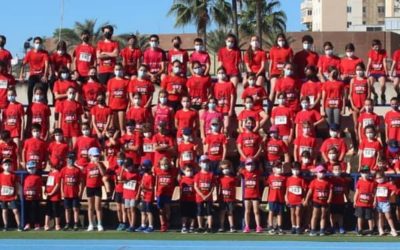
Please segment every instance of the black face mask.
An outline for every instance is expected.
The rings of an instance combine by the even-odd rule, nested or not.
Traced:
[[[82,40],[83,42],[88,43],[89,41],[89,37],[86,36],[82,38]]]
[[[107,33],[104,33],[104,37],[109,40],[110,38],[111,40],[112,35],[113,34],[109,32],[105,32]]]
[[[173,46],[174,48],[179,49],[180,48],[180,44],[178,43],[174,43]]]
[[[5,41],[1,41],[0,43],[0,47],[3,48],[5,45]]]

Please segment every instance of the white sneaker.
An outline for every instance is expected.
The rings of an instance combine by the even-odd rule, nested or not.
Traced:
[[[102,225],[98,225],[97,228],[99,232],[104,231],[104,229]]]
[[[89,225],[87,229],[87,233],[88,232],[94,231],[94,226],[93,225]]]
[[[391,235],[394,237],[398,236],[398,233],[395,231],[391,231]]]

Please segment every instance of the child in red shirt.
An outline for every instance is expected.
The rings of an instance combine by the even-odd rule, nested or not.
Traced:
[[[37,123],[41,125],[40,138],[47,141],[49,135],[50,121],[51,111],[48,105],[44,101],[44,91],[42,86],[36,86],[34,90],[34,94],[33,101],[28,107],[26,112],[27,114],[27,123],[26,127],[27,131],[25,132],[31,132],[29,127],[33,124]]]
[[[3,110],[2,115],[3,129],[9,131],[11,136],[19,148],[20,144],[23,138],[22,127],[24,123],[24,117],[25,113],[22,104],[16,101],[16,89],[9,89],[7,92],[7,97],[8,103],[7,107]]]
[[[286,94],[284,92],[277,94],[277,100],[278,104],[279,105],[272,108],[271,117],[271,124],[277,126],[279,134],[284,142],[288,145],[291,143],[294,137],[294,120],[295,116],[293,112],[287,107],[286,102],[286,98],[287,100]]]
[[[141,199],[141,226],[134,231],[139,232],[144,232],[149,233],[154,231],[154,220],[153,211],[154,193],[155,179],[152,173],[152,162],[149,160],[145,160],[142,164],[142,168],[143,174],[140,186],[139,192]],[[148,223],[148,226],[145,224]]]
[[[47,199],[46,204],[46,210],[45,223],[44,230],[46,231],[50,230],[49,222],[53,216],[55,219],[55,230],[57,231],[61,230],[60,222],[61,212],[61,207],[60,200],[61,202],[60,174],[59,170],[53,167],[52,166],[49,173],[47,178],[45,191]]]
[[[119,152],[116,157],[115,164],[108,166],[107,171],[108,178],[114,182],[114,201],[116,204],[116,209],[118,224],[117,231],[124,231],[127,229],[126,225],[126,221],[127,217],[125,208],[124,204],[125,204],[123,196],[123,187],[124,183],[122,179],[125,169],[124,165],[127,160],[123,152]]]
[[[204,109],[207,103],[208,99],[210,95],[211,87],[211,77],[205,74],[200,62],[198,61],[193,61],[190,69],[193,75],[188,79],[187,84],[188,93],[190,97],[191,101],[191,106],[196,110]]]
[[[240,155],[240,160],[243,166],[244,161],[248,158],[251,158],[257,161],[262,151],[262,140],[259,134],[254,132],[253,131],[253,130],[255,126],[255,121],[252,117],[248,117],[245,122],[245,129],[243,133],[239,134],[239,135],[237,139],[237,145],[238,151]]]
[[[205,138],[204,150],[205,154],[209,157],[210,162],[209,162],[211,170],[215,173],[218,168],[220,161],[224,160],[226,156],[227,146],[227,139],[225,135],[220,132],[221,128],[221,123],[219,119],[215,118],[211,120],[211,133],[207,134]]]
[[[54,141],[51,141],[49,145],[47,153],[48,153],[49,163],[51,167],[62,170],[61,169],[65,166],[66,162],[66,158],[68,153],[68,146],[63,137],[63,132],[61,129],[57,128],[53,131]]]
[[[8,231],[8,209],[12,210],[17,226],[17,230],[19,231],[23,230],[20,224],[20,217],[19,211],[17,205],[17,200],[18,188],[19,188],[17,176],[12,172],[12,161],[9,159],[4,159],[2,162],[2,167],[3,171],[0,175],[0,195],[1,207],[3,214],[4,231]]]
[[[363,166],[368,166],[370,169],[374,167],[378,158],[382,155],[382,148],[383,150],[381,143],[377,140],[375,126],[372,125],[368,125],[365,129],[365,134],[367,138],[366,140],[361,141],[360,145],[359,146],[359,166],[358,170],[360,170],[362,165]]]
[[[389,202],[390,197],[394,195],[397,191],[397,187],[385,179],[384,173],[378,172],[375,179],[377,183],[374,204],[376,204],[376,209],[378,213],[378,226],[379,236],[384,236],[384,229],[383,231],[384,224],[384,219],[386,219],[391,229],[391,235],[395,237],[398,235],[391,215],[390,200]]]
[[[180,207],[182,222],[182,227],[181,232],[183,233],[194,232],[194,226],[196,215],[196,210],[197,208],[195,200],[194,179],[193,172],[193,168],[189,166],[184,166],[183,171],[184,175],[180,178],[179,182],[180,190]],[[189,230],[188,228],[189,225]]]
[[[40,230],[40,201],[42,198],[42,188],[43,184],[42,181],[41,176],[36,173],[37,169],[37,161],[29,161],[26,165],[27,170],[29,174],[24,180],[23,186],[25,203],[26,223],[24,230],[26,231],[31,229],[31,225],[33,225],[35,230],[36,231]]]
[[[386,63],[387,58],[387,54],[386,50],[382,48],[382,44],[380,40],[376,39],[372,41],[372,47],[368,54],[367,73],[369,85],[374,96],[375,103],[378,103],[378,96],[373,86],[376,80],[379,82],[381,90],[381,97],[382,105],[386,105],[386,98],[385,94],[386,86],[386,77],[388,74],[387,61]]]
[[[313,209],[311,223],[311,229],[310,236],[317,236],[316,230],[319,219],[320,222],[320,231],[319,235],[324,237],[325,233],[326,219],[328,209],[328,205],[332,198],[332,184],[325,178],[326,172],[325,168],[321,165],[316,167],[317,178],[311,181],[307,195],[303,203],[305,207],[311,199],[313,205]]]
[[[138,69],[138,74],[136,78],[130,80],[129,87],[128,92],[129,90],[129,95],[131,103],[133,103],[133,98],[135,94],[140,94],[141,99],[140,103],[142,107],[147,108],[145,109],[150,110],[153,98],[153,94],[155,90],[153,84],[150,80],[149,82],[147,71],[148,73],[148,69],[147,65],[142,64]]]
[[[144,108],[141,103],[141,97],[139,93],[135,93],[132,98],[130,107],[127,112],[126,115],[126,120],[134,120],[136,124],[136,129],[142,129],[144,123],[148,121],[151,117],[151,114],[148,108]]]
[[[230,232],[232,233],[236,232],[234,221],[234,213],[236,197],[236,187],[238,183],[238,179],[234,176],[234,172],[230,161],[226,160],[221,161],[219,168],[222,175],[219,179],[219,187],[218,189],[220,205],[220,227],[219,232],[224,232],[225,216],[227,215],[230,228]]]
[[[198,146],[197,143],[193,142],[192,129],[190,128],[186,128],[184,129],[183,130],[183,140],[178,146],[179,162],[179,166],[182,170],[184,166],[190,166],[194,167],[195,165],[195,161],[197,158],[197,150]]]
[[[77,138],[76,142],[73,146],[73,150],[74,150],[77,156],[76,164],[83,169],[85,167],[86,167],[89,162],[89,158],[88,151],[90,148],[95,147],[100,148],[100,144],[96,138],[91,137],[91,133],[89,124],[87,123],[82,123],[81,127],[82,129],[82,135]]]
[[[47,143],[43,141],[40,137],[41,125],[39,124],[33,124],[32,127],[32,137],[26,140],[25,139],[24,145],[22,151],[22,162],[34,161],[37,162],[37,170],[39,171],[45,168],[46,166],[46,153]]]
[[[96,95],[97,104],[91,108],[90,113],[91,120],[92,134],[97,136],[98,139],[103,139],[105,136],[108,130],[109,129],[113,127],[113,114],[111,109],[107,106],[106,105],[104,93],[100,93],[97,97]]]
[[[143,128],[142,133],[143,131],[143,135],[142,139],[143,139],[141,159],[140,162],[143,163],[145,159],[146,160],[154,161],[154,146],[152,132],[151,126],[148,122]]]
[[[342,176],[343,171],[340,163],[334,163],[332,167],[332,172],[333,176],[329,178],[332,185],[332,198],[330,202],[330,219],[332,227],[337,231],[337,224],[339,228],[338,232],[343,235],[345,232],[343,225],[343,218],[345,214],[345,201],[349,201],[349,181],[346,177]]]
[[[135,129],[135,122],[131,120],[128,120],[126,124],[126,133],[120,138],[120,142],[121,146],[124,150],[126,157],[132,159],[133,163],[138,166],[140,163],[141,148],[142,144],[142,139],[140,133],[136,130]]]
[[[173,65],[173,71],[164,78],[161,82],[161,88],[166,91],[167,91],[168,95],[168,106],[169,106],[175,111],[177,111],[181,106],[180,102],[183,95],[185,95],[187,92],[186,84],[187,80],[186,81],[186,76],[181,76],[181,70],[182,64],[179,60],[175,60],[172,65]]]

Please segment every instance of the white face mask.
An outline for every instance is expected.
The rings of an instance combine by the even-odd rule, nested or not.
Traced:
[[[246,110],[247,109],[251,109],[253,107],[253,103],[245,103]]]
[[[162,164],[161,166],[160,164],[160,168],[163,170],[166,170],[170,167],[166,164]]]
[[[43,100],[43,96],[41,95],[35,95],[34,98],[35,101],[38,102],[42,101]]]
[[[285,103],[285,99],[281,98],[280,97],[277,101],[279,105],[284,105]]]
[[[37,43],[34,43],[33,46],[34,49],[37,50],[41,49],[41,44]]]
[[[140,106],[141,102],[141,100],[137,98],[134,98],[133,100],[133,104],[139,106]]]
[[[224,81],[226,76],[224,73],[218,73],[217,77],[218,75],[218,80],[220,81]]]
[[[304,135],[309,135],[310,131],[310,128],[303,128],[302,130]]]
[[[294,176],[298,176],[300,172],[298,169],[292,169],[292,173]]]
[[[214,103],[208,103],[208,109],[210,110],[214,110],[216,106],[216,104]]]
[[[152,41],[149,42],[150,46],[150,47],[154,48],[158,47],[158,42]]]
[[[122,71],[120,70],[115,70],[114,73],[116,77],[122,77],[123,75]]]
[[[305,164],[306,164],[310,163],[310,159],[306,158],[303,157],[302,159],[302,163]]]
[[[190,177],[193,176],[193,172],[191,171],[185,171],[184,173],[186,177]]]
[[[365,179],[367,179],[369,176],[369,174],[365,173],[361,173],[361,177]]]
[[[337,158],[336,155],[337,154],[328,154],[329,161],[330,160],[335,160]]]
[[[306,102],[302,102],[301,105],[302,109],[306,110],[307,108],[308,110],[309,105],[310,104]]]
[[[255,81],[253,80],[249,80],[248,82],[249,86],[254,86],[255,85]]]
[[[61,79],[66,80],[68,79],[69,75],[68,73],[61,73]]]
[[[10,102],[15,102],[16,98],[16,96],[10,95],[12,96],[7,96],[7,100]]]
[[[284,75],[287,76],[291,76],[293,73],[294,72],[290,69],[284,69]]]
[[[286,43],[285,41],[278,41],[277,43],[279,47],[284,47]]]
[[[234,44],[233,42],[227,41],[226,42],[226,46],[229,48],[233,48]]]
[[[39,138],[40,136],[40,132],[36,131],[34,131],[33,133],[32,131],[32,136],[35,138]]]
[[[312,45],[307,43],[303,43],[303,49],[306,50],[310,50]]]
[[[317,173],[317,178],[321,179],[325,177],[325,173]]]
[[[209,170],[209,166],[208,163],[204,162],[202,162],[199,164],[201,169],[207,171]]]
[[[357,76],[360,77],[364,77],[364,71],[356,71]]]
[[[376,181],[378,184],[382,184],[384,182],[384,178],[377,178]]]
[[[353,57],[354,53],[355,52],[346,52],[346,56],[350,58]]]
[[[219,126],[218,125],[214,126],[216,125],[211,125],[211,128],[212,132],[219,132]]]
[[[148,73],[142,70],[139,70],[138,73],[138,77],[140,78],[144,78],[146,75]]]
[[[203,51],[204,50],[204,46],[200,45],[195,45],[194,47],[196,51]]]
[[[277,175],[282,174],[282,169],[280,168],[274,168],[274,170],[273,170],[275,174],[279,174]]]
[[[179,74],[180,72],[180,67],[173,67],[173,73],[175,74]]]
[[[245,167],[247,171],[252,172],[254,170],[254,166],[252,165],[246,165]]]
[[[374,134],[375,133],[366,133],[366,137],[369,139],[373,139],[375,137]]]
[[[55,135],[55,140],[59,142],[62,141],[63,137],[64,136],[59,135]]]
[[[223,169],[222,172],[224,175],[229,175],[230,173],[230,169]]]
[[[341,175],[340,171],[334,171],[332,172],[334,176],[340,176]]]
[[[36,168],[28,168],[27,171],[29,174],[35,174],[36,172]]]
[[[190,136],[186,135],[183,135],[183,140],[187,142],[188,141],[190,140]]]
[[[325,50],[325,55],[329,56],[333,54],[333,50]]]
[[[70,100],[74,100],[75,98],[75,94],[68,94],[68,99]]]
[[[330,133],[329,131],[330,137],[337,137],[338,136],[338,132],[334,131],[330,131]]]
[[[193,69],[193,72],[198,75],[202,75],[203,71],[203,70],[200,66],[199,68]]]
[[[9,164],[5,164],[2,166],[4,171],[6,172],[10,172],[12,168],[13,167]]]
[[[64,53],[64,51],[62,50],[57,50],[57,54],[59,55],[63,55]]]
[[[253,49],[255,49],[259,48],[259,42],[257,41],[251,41],[250,44]]]
[[[144,137],[149,138],[151,135],[152,134],[148,132],[144,132],[146,133],[143,133]]]
[[[89,136],[90,134],[90,130],[86,129],[84,130],[82,130],[82,134],[85,136]]]
[[[161,104],[166,104],[167,102],[167,98],[165,97],[160,97],[159,99]]]

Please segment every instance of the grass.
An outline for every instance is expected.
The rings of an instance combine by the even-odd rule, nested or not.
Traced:
[[[162,233],[156,232],[148,234],[142,233],[130,233],[113,231],[99,232],[87,232],[83,231],[75,232],[59,232],[51,231],[47,232],[41,231],[33,231],[25,232],[9,231],[7,232],[0,232],[0,239],[39,239],[82,240],[86,239],[99,240],[168,240],[191,241],[195,240],[226,241],[303,241],[326,242],[400,242],[400,238],[388,236],[382,237],[375,236],[367,237],[358,237],[353,233],[349,233],[343,236],[335,235],[319,237],[311,237],[307,235],[302,235],[296,236],[294,235],[272,236],[265,233],[261,234],[249,233],[251,234],[237,233],[192,234],[186,234],[184,235],[178,232],[174,232]]]

